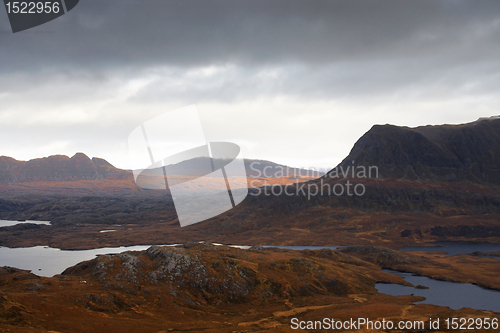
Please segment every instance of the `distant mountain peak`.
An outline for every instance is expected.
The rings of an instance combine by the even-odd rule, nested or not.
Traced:
[[[69,159],[82,160],[90,160],[90,158],[85,154],[81,152],[76,152],[78,153],[74,153],[76,154],[74,155]]]

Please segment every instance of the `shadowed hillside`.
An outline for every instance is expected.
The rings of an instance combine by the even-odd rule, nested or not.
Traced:
[[[389,125],[376,125],[358,140],[347,157],[342,162],[339,166],[345,168],[352,165],[378,166],[380,178],[442,181],[447,182],[471,182],[488,185],[500,185],[500,117],[483,118],[471,123],[460,125],[427,126],[412,128]]]

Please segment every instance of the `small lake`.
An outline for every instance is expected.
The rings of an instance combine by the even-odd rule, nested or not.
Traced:
[[[7,227],[22,224],[28,224],[47,225],[51,225],[51,222],[47,221],[33,221],[29,220],[23,221],[16,221],[0,220],[0,227]]]
[[[490,243],[483,243],[461,242],[436,242],[428,244],[436,246],[412,246],[401,248],[400,251],[424,251],[441,252],[445,252],[449,255],[466,254],[471,254],[475,252],[495,252],[500,251],[500,244]]]
[[[445,281],[441,281],[421,276],[415,276],[410,273],[405,273],[384,269],[383,271],[400,276],[415,286],[419,285],[428,287],[430,289],[422,289],[395,284],[385,283],[376,283],[376,287],[379,292],[395,296],[408,295],[421,296],[426,298],[425,300],[417,303],[424,304],[432,304],[440,306],[446,306],[456,310],[466,307],[481,310],[500,312],[500,291],[483,288],[473,284],[467,283],[460,283]]]
[[[438,252],[444,252],[449,255],[466,254],[472,254],[475,252],[489,253],[490,252],[496,252],[500,251],[500,244],[490,243],[483,243],[461,242],[435,242],[428,245],[435,245],[433,246],[412,246],[401,248],[400,251],[415,251]],[[500,260],[500,256],[479,255],[481,256],[479,257],[492,258]]]
[[[294,250],[300,251],[305,250],[317,250],[326,249],[335,250],[339,248],[341,246],[278,246],[266,245],[261,247],[268,248],[276,248]]]

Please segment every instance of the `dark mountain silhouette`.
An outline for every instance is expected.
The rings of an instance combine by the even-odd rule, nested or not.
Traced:
[[[352,166],[377,166],[380,178],[420,180],[429,180],[449,182],[470,182],[488,185],[500,185],[500,118],[495,116],[490,118],[482,118],[474,122],[460,125],[425,126],[413,128],[388,125],[375,125],[356,142],[349,155],[343,160],[339,166],[345,168]]]

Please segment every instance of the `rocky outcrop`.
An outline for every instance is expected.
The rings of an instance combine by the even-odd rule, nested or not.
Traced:
[[[148,250],[139,252],[127,252],[111,255],[102,255],[93,260],[81,263],[64,271],[62,276],[78,276],[86,280],[98,281],[109,288],[134,293],[140,289],[159,290],[175,297],[184,304],[195,306],[202,304],[219,304],[251,302],[263,302],[295,296],[310,296],[320,294],[328,294],[343,295],[368,289],[373,281],[356,278],[336,265],[340,262],[338,255],[331,254],[329,258],[331,265],[320,264],[314,257],[294,257],[292,253],[276,255],[272,252],[282,250],[251,250],[247,251],[218,246],[206,243],[188,243],[177,247],[163,246],[152,246]]]

